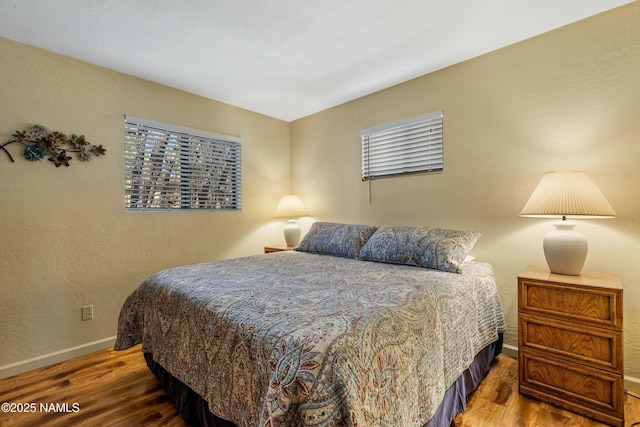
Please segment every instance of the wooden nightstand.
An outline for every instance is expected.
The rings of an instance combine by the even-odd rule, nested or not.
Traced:
[[[268,253],[284,251],[288,251],[293,249],[293,247],[289,247],[282,245],[283,246],[277,245],[273,246],[265,246],[264,249],[264,253]]]
[[[623,334],[622,289],[618,276],[595,273],[584,273],[580,276],[568,276],[554,274],[545,269],[529,267],[518,276],[519,374],[519,389],[522,394],[598,420],[613,426],[624,426]]]

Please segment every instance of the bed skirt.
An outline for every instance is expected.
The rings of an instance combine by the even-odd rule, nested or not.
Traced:
[[[503,337],[501,333],[498,340],[490,344],[478,353],[471,365],[446,392],[443,400],[434,416],[424,427],[449,427],[454,417],[466,409],[466,400],[469,394],[476,390],[481,381],[488,372],[494,359],[502,351]],[[169,397],[174,403],[180,414],[188,424],[194,427],[237,427],[234,423],[218,418],[209,411],[207,402],[183,383],[167,372],[161,365],[154,361],[152,353],[145,353],[144,356],[147,364],[152,373],[156,376]]]

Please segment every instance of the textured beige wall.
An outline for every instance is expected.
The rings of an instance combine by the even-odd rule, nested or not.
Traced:
[[[301,195],[314,218],[358,223],[431,225],[478,230],[484,233],[472,253],[479,259],[493,263],[509,328],[507,344],[517,346],[516,274],[528,265],[546,266],[542,249],[542,236],[553,227],[551,220],[518,217],[520,211],[545,170],[587,169],[617,212],[617,219],[579,221],[577,228],[588,237],[590,248],[585,269],[619,274],[624,284],[625,370],[628,376],[640,377],[640,97],[640,4],[634,3],[351,102],[296,121],[291,124],[293,190]],[[371,204],[368,203],[368,184],[360,181],[360,148],[359,133],[361,129],[442,109],[444,113],[444,173],[378,180],[371,184]]]
[[[0,152],[0,367],[114,336],[119,309],[128,293],[150,273],[176,265],[260,253],[264,245],[282,240],[282,223],[270,218],[280,196],[290,191],[289,123],[281,121],[0,38],[0,141],[5,142],[14,131],[36,122],[67,133],[84,134],[89,141],[107,148],[106,156],[84,163],[74,158],[69,168],[56,168],[46,160],[36,163],[25,161],[19,145],[8,146],[17,163],[10,163],[5,153]],[[243,212],[124,212],[123,118],[125,114],[241,137],[243,169]],[[93,304],[95,319],[81,322],[81,305]]]

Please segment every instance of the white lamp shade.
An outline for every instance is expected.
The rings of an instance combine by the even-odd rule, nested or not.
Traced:
[[[274,217],[285,218],[293,218],[297,217],[306,216],[307,212],[302,201],[298,195],[285,195],[281,197],[274,214]]]
[[[586,216],[604,218],[617,216],[615,212],[602,193],[586,171],[571,171],[569,172],[549,172],[545,173],[519,215],[524,216],[549,217],[582,217]]]
[[[556,229],[546,233],[543,243],[543,247],[548,266],[552,273],[567,275],[580,275],[586,259],[588,246],[586,237],[572,228],[577,224],[571,221],[566,221],[566,216],[575,217],[604,218],[614,217],[616,213],[588,174],[583,171],[573,171],[569,172],[549,172],[545,173],[519,215],[523,216],[544,217],[562,217],[563,220],[555,223]]]

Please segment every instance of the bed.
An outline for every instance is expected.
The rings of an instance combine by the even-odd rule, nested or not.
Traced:
[[[425,227],[382,227],[316,222],[296,250],[172,268],[152,275],[129,295],[120,313],[116,351],[141,343],[148,364],[176,404],[184,418],[192,425],[253,427],[300,426],[448,426],[455,415],[464,409],[466,396],[475,389],[501,348],[505,324],[492,268],[488,263],[463,261],[480,234]]]

